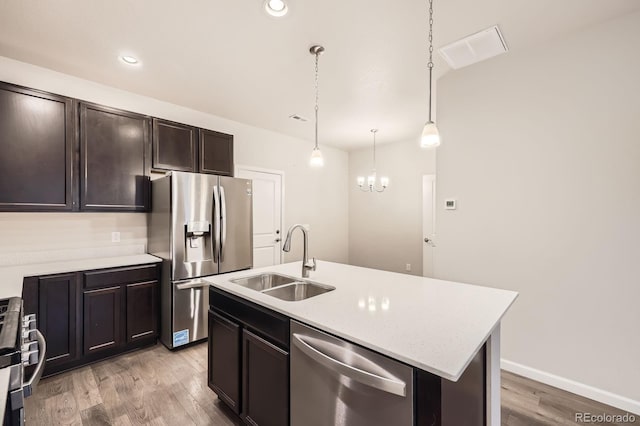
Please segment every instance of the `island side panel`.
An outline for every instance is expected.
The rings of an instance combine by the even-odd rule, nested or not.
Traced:
[[[488,353],[487,344],[480,348],[459,379],[455,382],[448,380],[422,370],[416,369],[416,426],[484,426],[489,425],[487,414],[488,390],[487,365]]]
[[[486,405],[487,425],[492,426],[501,426],[501,381],[500,358],[500,322],[492,332],[486,344],[486,374],[487,378],[486,383],[486,392],[487,398]]]
[[[455,382],[445,379],[441,379],[441,392],[442,426],[483,426],[487,425],[486,420],[487,383],[486,372],[486,346],[483,346],[476,354],[459,379]]]

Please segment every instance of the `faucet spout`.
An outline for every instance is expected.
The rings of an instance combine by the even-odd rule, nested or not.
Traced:
[[[302,272],[302,277],[307,278],[309,277],[309,271],[313,270],[314,272],[316,269],[316,261],[314,257],[312,262],[309,262],[308,257],[308,232],[304,225],[300,224],[294,224],[289,228],[283,247],[283,251],[289,252],[291,248],[291,241],[293,232],[296,229],[300,229],[303,234],[303,249]]]

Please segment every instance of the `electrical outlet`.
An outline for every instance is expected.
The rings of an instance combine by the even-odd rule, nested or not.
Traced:
[[[120,232],[119,232],[116,231],[111,233],[111,239],[112,243],[119,243],[120,241]]]
[[[412,271],[411,270],[411,264],[407,263],[405,266],[405,270],[408,272]]]

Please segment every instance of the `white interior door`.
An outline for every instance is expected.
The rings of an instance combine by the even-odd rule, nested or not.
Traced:
[[[275,265],[282,263],[282,252],[281,248],[282,242],[282,196],[283,172],[263,170],[239,165],[236,170],[236,177],[248,179],[252,179],[253,183],[253,268]]]
[[[436,179],[436,175],[424,175],[423,178],[423,239],[423,276],[428,277],[433,277],[435,242],[435,224],[436,188],[435,190]]]

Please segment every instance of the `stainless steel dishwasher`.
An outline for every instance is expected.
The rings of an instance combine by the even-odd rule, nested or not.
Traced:
[[[291,426],[396,426],[413,425],[413,368],[292,320],[291,325],[290,378]]]

